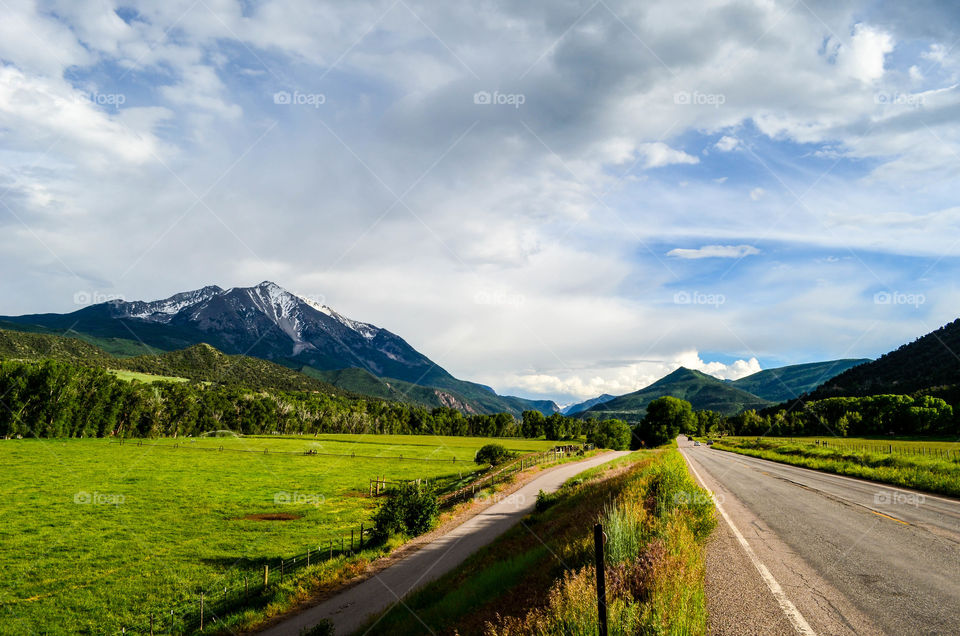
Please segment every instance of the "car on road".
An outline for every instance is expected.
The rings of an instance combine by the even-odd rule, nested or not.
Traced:
[[[699,441],[695,441],[694,444],[694,446],[701,446],[700,442]]]

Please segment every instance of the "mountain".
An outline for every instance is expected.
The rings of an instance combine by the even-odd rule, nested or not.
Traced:
[[[960,318],[871,362],[852,368],[827,381],[810,394],[810,399],[820,399],[839,396],[859,396],[877,394],[907,394],[928,390],[950,391],[960,384]]]
[[[645,388],[594,406],[578,414],[577,417],[588,418],[596,417],[601,419],[616,418],[634,422],[641,420],[645,416],[647,405],[653,400],[668,395],[690,402],[695,410],[711,410],[731,415],[747,409],[760,409],[772,403],[704,373],[681,367],[675,371]]]
[[[769,401],[780,403],[793,400],[815,389],[820,385],[849,369],[872,361],[869,359],[842,359],[833,361],[799,364],[764,370],[734,381],[729,381],[730,385]]]
[[[134,340],[144,346],[164,351],[181,350],[199,344],[207,344],[228,355],[245,355],[270,361],[297,370],[308,368],[323,371],[361,369],[378,378],[390,378],[411,384],[443,390],[453,396],[436,396],[440,403],[470,401],[471,405],[460,404],[465,410],[484,413],[506,411],[516,415],[527,409],[543,410],[549,413],[559,409],[551,402],[537,402],[509,396],[499,396],[487,387],[459,380],[415,349],[399,336],[379,327],[345,317],[328,307],[300,297],[268,281],[254,287],[223,289],[215,285],[177,294],[160,301],[113,301],[95,305],[67,314],[40,314],[0,318],[4,326],[23,330],[70,333],[94,342]]]
[[[615,398],[615,396],[607,394],[604,394],[587,400],[580,403],[573,404],[566,407],[561,411],[563,415],[570,416],[588,409],[596,405],[605,403]]]

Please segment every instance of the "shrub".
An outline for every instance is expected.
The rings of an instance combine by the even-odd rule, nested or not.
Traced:
[[[492,466],[496,466],[510,459],[513,455],[503,446],[499,444],[487,444],[478,450],[475,457],[476,464],[489,464]]]
[[[559,493],[548,494],[541,489],[538,493],[535,508],[536,512],[543,512],[559,501],[560,497]]]
[[[388,491],[387,497],[374,514],[374,531],[377,537],[383,539],[393,534],[405,533],[413,537],[431,530],[439,512],[439,504],[436,494],[429,489],[410,483]]]
[[[305,628],[300,631],[300,636],[334,636],[335,633],[333,624],[329,619],[324,619],[311,628]]]

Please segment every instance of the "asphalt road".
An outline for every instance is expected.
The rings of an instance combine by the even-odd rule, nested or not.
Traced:
[[[715,495],[724,515],[712,559],[708,553],[708,602],[712,633],[903,634],[960,634],[960,501],[738,455],[683,442],[680,447],[695,474]],[[756,600],[738,604],[737,600],[749,595]]]
[[[476,551],[494,540],[532,511],[539,491],[555,492],[565,481],[582,472],[629,453],[625,452],[608,452],[583,461],[561,465],[531,481],[509,496],[479,513],[445,535],[426,545],[406,558],[359,584],[262,632],[266,636],[298,636],[303,628],[311,627],[323,619],[331,619],[338,635],[349,634],[361,627],[367,620],[399,601],[409,593],[453,569]],[[377,634],[375,626],[369,633]]]

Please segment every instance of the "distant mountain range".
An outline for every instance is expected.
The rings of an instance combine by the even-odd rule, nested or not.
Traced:
[[[695,410],[707,409],[730,415],[735,414],[746,409],[758,409],[769,406],[771,402],[735,387],[713,376],[694,370],[682,367],[642,389],[593,406],[579,413],[578,417],[617,418],[632,422],[638,421],[645,417],[647,405],[655,399],[665,396],[671,396],[691,402]]]
[[[361,392],[363,387],[376,394],[415,398],[408,400],[438,406],[444,405],[475,413],[506,412],[517,414],[531,408],[550,414],[560,410],[553,402],[498,395],[486,386],[459,380],[389,330],[343,316],[330,308],[291,293],[267,280],[256,287],[223,289],[213,285],[157,301],[114,301],[93,305],[68,314],[42,314],[0,317],[0,327],[76,335],[94,344],[113,347],[121,353],[142,352],[149,348],[170,352],[205,343],[226,354],[251,356],[303,371],[344,390]],[[364,371],[333,374],[324,373],[348,369]]]
[[[586,410],[596,405],[604,403],[614,399],[616,396],[604,394],[597,397],[575,404],[570,405],[566,407],[561,411],[563,415],[571,416]]]

